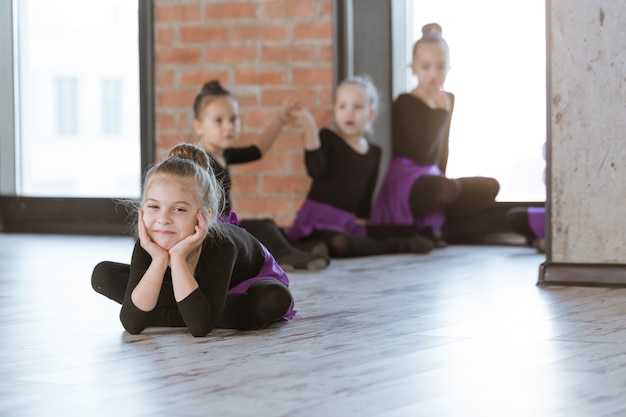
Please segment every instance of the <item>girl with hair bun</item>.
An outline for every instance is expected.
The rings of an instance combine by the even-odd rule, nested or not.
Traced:
[[[193,104],[194,117],[193,126],[202,148],[209,154],[213,168],[224,189],[224,206],[221,214],[226,221],[238,224],[250,232],[266,246],[285,270],[301,269],[306,270],[318,270],[328,267],[330,260],[325,254],[327,250],[325,246],[309,245],[306,251],[293,246],[273,219],[247,219],[239,221],[234,213],[230,196],[231,180],[229,169],[230,165],[246,163],[258,160],[267,152],[278,136],[284,125],[295,120],[293,114],[301,104],[288,97],[283,103],[277,114],[259,136],[249,146],[236,146],[241,130],[238,102],[233,94],[228,91],[215,79],[204,84]]]
[[[499,190],[499,184],[496,179],[486,177],[448,178],[445,174],[448,157],[450,124],[454,105],[454,94],[444,91],[444,83],[450,67],[449,47],[442,35],[441,26],[435,22],[422,27],[422,37],[414,44],[411,68],[418,81],[418,85],[412,92],[399,94],[392,106],[392,157],[372,209],[370,224],[387,225],[410,225],[419,233],[431,239],[436,247],[443,247],[447,245],[440,231],[446,220],[455,217],[464,217],[492,205]]]
[[[128,333],[137,334],[151,326],[186,327],[194,337],[206,336],[213,328],[251,329],[263,327],[273,322],[291,318],[296,314],[287,276],[264,246],[242,228],[217,220],[222,202],[221,190],[210,166],[207,154],[193,145],[181,144],[173,148],[168,158],[149,169],[144,182],[142,199],[138,208],[138,239],[135,245],[130,265],[104,261],[95,266],[92,276],[92,285],[95,290],[121,304],[120,320]]]
[[[377,114],[378,95],[370,76],[354,76],[342,81],[335,92],[334,107],[334,125],[333,129],[323,128],[318,132],[315,120],[305,108],[295,112],[298,122],[305,130],[305,162],[308,174],[313,180],[305,201],[300,208],[288,234],[292,241],[322,240],[328,245],[330,257],[352,257],[398,253],[424,253],[432,250],[432,245],[428,240],[415,236],[415,231],[391,227],[381,227],[373,230],[363,223],[369,215],[374,188],[377,180],[381,151],[380,147],[369,142],[364,135]]]

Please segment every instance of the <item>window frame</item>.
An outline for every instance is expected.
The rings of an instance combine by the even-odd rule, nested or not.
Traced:
[[[19,127],[15,120],[16,112],[15,87],[14,53],[15,45],[13,34],[14,9],[12,0],[0,0],[0,62],[0,90],[10,92],[0,96],[0,232],[21,233],[97,234],[112,235],[132,234],[132,228],[129,224],[129,214],[114,198],[64,198],[26,197],[16,196],[17,149],[15,140]],[[139,79],[140,89],[140,167],[142,174],[155,159],[155,124],[153,0],[137,0],[138,10]]]
[[[406,70],[406,30],[411,25],[406,12],[411,0],[391,0],[387,3],[376,0],[333,0],[334,89],[341,80],[350,75],[364,73],[370,73],[381,94],[379,115],[374,126],[377,142],[383,148],[383,157],[381,161],[381,176],[389,159],[391,130],[390,111],[393,98],[400,92],[405,90]],[[444,228],[447,241],[454,244],[519,243],[518,236],[511,233],[506,218],[506,212],[513,207],[545,207],[545,201],[524,202],[506,201],[498,201],[491,207],[478,215],[452,223],[448,222]],[[548,174],[550,163],[550,131],[548,122],[546,164]],[[549,58],[549,30],[547,13],[546,27],[547,39],[546,52]],[[550,195],[549,178],[547,178],[547,199]],[[550,64],[548,59],[546,63],[548,72]],[[549,96],[549,81],[546,101]],[[546,0],[547,8],[550,0]]]

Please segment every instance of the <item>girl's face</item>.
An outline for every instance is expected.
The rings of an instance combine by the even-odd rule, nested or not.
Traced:
[[[212,100],[205,106],[199,119],[195,119],[193,123],[195,132],[201,138],[201,146],[212,155],[221,155],[224,150],[232,146],[239,137],[241,127],[240,123],[238,103],[231,97],[219,97]]]
[[[435,42],[426,42],[418,45],[411,67],[413,72],[417,77],[420,86],[428,91],[438,91],[442,90],[449,68],[448,61],[448,57],[443,47],[439,44]]]
[[[334,112],[335,122],[339,131],[343,136],[352,137],[362,137],[366,129],[368,123],[374,119],[376,111],[372,108],[371,103],[363,87],[353,84],[344,84],[339,87],[336,93]]]
[[[202,209],[195,196],[193,185],[182,186],[180,182],[163,176],[156,176],[150,180],[146,189],[143,206],[143,219],[148,235],[156,244],[164,249],[168,250],[183,239],[195,233],[195,227],[198,223],[197,215]]]

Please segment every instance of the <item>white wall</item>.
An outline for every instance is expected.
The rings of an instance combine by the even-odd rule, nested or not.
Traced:
[[[626,1],[578,0],[549,0],[550,43],[549,47],[550,89],[550,118],[551,140],[549,173],[550,177],[548,201],[551,213],[549,225],[551,236],[549,255],[550,262],[608,264],[626,264]]]

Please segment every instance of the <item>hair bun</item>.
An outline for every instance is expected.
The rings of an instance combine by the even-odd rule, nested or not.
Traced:
[[[172,148],[170,150],[167,157],[170,158],[179,158],[191,160],[205,169],[208,169],[210,165],[210,161],[209,157],[205,151],[201,148],[195,145],[183,142],[176,145]]]
[[[225,89],[224,88],[218,80],[212,80],[205,83],[202,88],[202,93],[205,94],[217,95],[220,96],[225,95],[229,95],[229,92]]]
[[[442,35],[442,27],[437,23],[431,23],[424,25],[422,28],[422,34],[423,36],[432,35]]]

